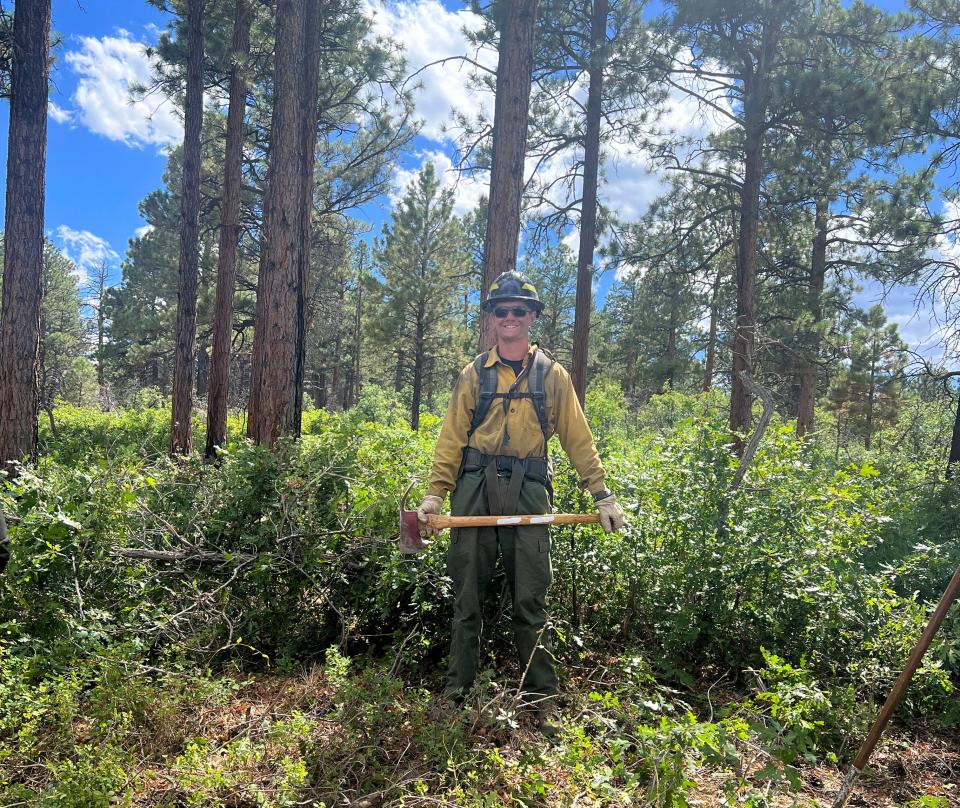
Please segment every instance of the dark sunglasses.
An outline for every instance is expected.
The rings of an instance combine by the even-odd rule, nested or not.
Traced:
[[[507,317],[510,313],[516,318],[521,318],[527,316],[532,310],[524,306],[517,306],[515,307],[498,307],[494,309],[493,313],[496,317],[501,319]]]

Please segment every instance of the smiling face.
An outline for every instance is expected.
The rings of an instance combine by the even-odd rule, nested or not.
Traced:
[[[536,314],[523,299],[498,301],[496,306],[490,314],[494,321],[498,344],[527,344],[529,339],[529,330],[536,318]]]

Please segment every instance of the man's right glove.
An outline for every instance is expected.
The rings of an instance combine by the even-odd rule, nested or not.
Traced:
[[[595,503],[599,512],[601,525],[606,533],[615,532],[621,530],[625,522],[625,514],[618,502],[615,494],[611,493],[609,495],[598,500]]]
[[[442,497],[434,495],[426,495],[417,509],[417,514],[420,536],[424,537],[438,532],[429,526],[427,518],[429,514],[439,514],[443,501]]]

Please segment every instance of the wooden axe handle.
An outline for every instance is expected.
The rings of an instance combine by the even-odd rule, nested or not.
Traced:
[[[523,525],[578,524],[594,524],[599,523],[599,514],[595,513],[583,514],[561,514],[496,516],[452,516],[429,514],[428,523],[433,528],[442,530],[448,528]]]

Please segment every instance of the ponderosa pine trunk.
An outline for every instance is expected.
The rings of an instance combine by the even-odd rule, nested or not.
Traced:
[[[39,392],[38,382],[43,251],[44,194],[51,10],[51,0],[18,0],[14,14],[8,146],[2,305],[0,309],[0,467],[36,454]]]
[[[946,475],[948,479],[952,478],[956,473],[957,465],[960,464],[960,396],[958,396],[958,400],[954,423],[950,448],[947,464]]]
[[[412,388],[410,424],[411,429],[415,431],[419,429],[419,420],[422,403],[424,367],[426,361],[425,338],[425,304],[421,301],[418,305],[414,339],[413,383]]]
[[[665,348],[664,357],[665,368],[660,378],[660,390],[667,386],[672,389],[676,383],[676,369],[679,334],[679,303],[677,290],[673,289],[671,293],[671,306],[668,326],[667,343]]]
[[[866,431],[864,443],[864,448],[868,450],[872,449],[872,442],[874,430],[875,412],[878,385],[877,380],[878,373],[877,366],[880,353],[880,346],[875,338],[873,345],[873,349],[870,360],[869,377],[867,396]]]
[[[744,174],[740,198],[740,220],[736,267],[737,285],[736,320],[734,324],[730,414],[730,430],[735,433],[734,449],[737,456],[742,456],[744,446],[738,435],[748,431],[751,424],[752,396],[741,374],[752,376],[754,368],[755,321],[754,304],[759,226],[759,206],[762,171],[762,153],[765,128],[767,80],[766,71],[772,59],[775,40],[768,26],[764,28],[761,50],[756,67],[744,66]]]
[[[711,297],[709,329],[702,389],[706,393],[712,389],[716,351],[719,314],[719,296],[721,284],[722,272],[718,270],[714,280]]]
[[[233,330],[233,310],[236,280],[237,254],[240,230],[242,159],[247,86],[245,70],[250,47],[250,31],[253,13],[249,0],[237,0],[236,4],[231,53],[231,66],[224,166],[224,181],[221,211],[212,351],[209,380],[205,457],[213,457],[216,447],[225,445],[229,395],[230,352]]]
[[[589,78],[584,147],[583,188],[581,205],[580,228],[571,375],[574,388],[582,407],[585,401],[592,295],[592,270],[596,239],[597,200],[602,92],[608,9],[608,0],[594,0],[592,12]]]
[[[534,56],[534,41],[537,0],[504,0],[500,5],[500,42],[497,72],[489,202],[484,257],[484,275],[480,298],[485,299],[490,285],[499,274],[516,269],[524,170],[525,152]],[[481,350],[489,349],[496,342],[490,318],[482,318]]]
[[[808,309],[812,321],[804,335],[796,432],[798,439],[803,437],[813,428],[818,374],[818,362],[820,341],[818,324],[822,317],[822,295],[825,282],[828,233],[828,202],[824,199],[818,199],[816,203],[815,222],[815,230],[812,246],[808,296]]]
[[[748,134],[744,181],[741,196],[741,209],[740,232],[737,261],[737,303],[733,345],[730,423],[730,429],[736,433],[743,433],[749,430],[751,422],[752,397],[741,376],[742,371],[752,376],[755,333],[754,295],[756,272],[756,255],[758,228],[761,146],[760,137]],[[735,442],[736,453],[740,455],[744,446],[738,438]]]
[[[271,447],[280,436],[293,434],[295,426],[294,400],[296,387],[297,329],[300,278],[299,247],[303,187],[300,120],[300,66],[303,56],[304,0],[278,0],[275,17],[274,91],[267,186],[263,204],[263,221],[248,408],[248,436],[256,442]]]
[[[304,0],[304,29],[302,58],[300,65],[300,144],[302,164],[301,173],[301,199],[298,268],[296,358],[293,397],[293,421],[291,434],[299,436],[301,432],[308,315],[307,291],[309,287],[310,264],[312,252],[312,231],[314,175],[316,156],[317,107],[321,50],[319,42],[320,13],[319,0]]]
[[[356,306],[354,313],[354,330],[353,383],[351,395],[345,402],[345,409],[359,402],[361,391],[361,372],[360,355],[362,348],[362,274],[358,277]]]
[[[181,204],[179,272],[175,356],[172,393],[171,454],[190,454],[192,447],[192,419],[195,358],[197,294],[199,258],[200,176],[203,77],[203,38],[202,34],[203,0],[186,0],[187,63]]]

